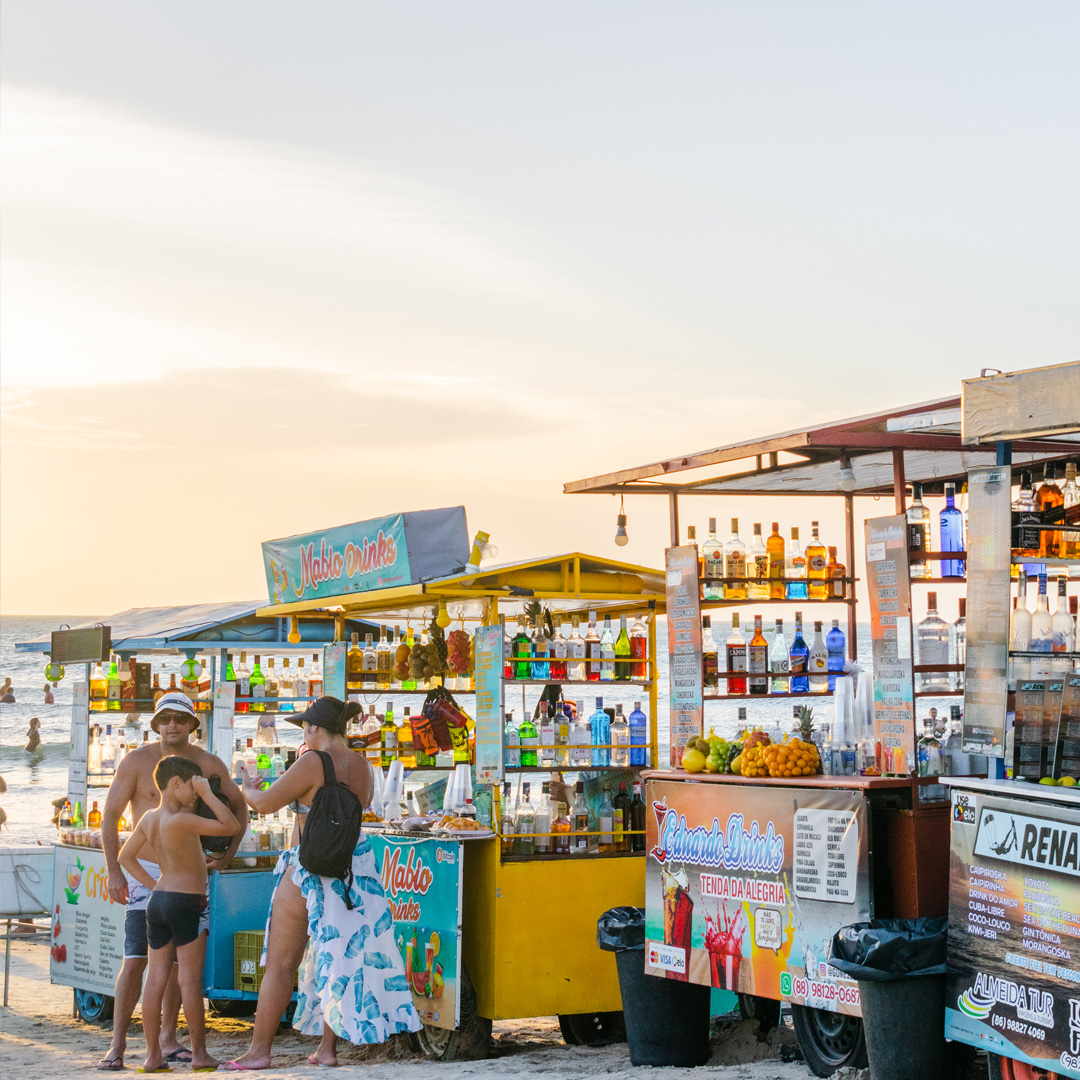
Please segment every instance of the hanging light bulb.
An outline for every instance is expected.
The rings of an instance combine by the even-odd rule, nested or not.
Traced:
[[[287,637],[287,641],[291,644],[295,645],[300,643],[301,639],[298,623],[298,619],[295,615],[290,618],[290,628]]]
[[[840,478],[839,483],[840,489],[846,492],[854,491],[857,486],[857,481],[854,474],[850,458],[847,454],[842,454],[840,458]]]
[[[620,495],[620,511],[617,517],[617,526],[614,541],[617,546],[623,547],[627,545],[629,540],[626,528],[627,518],[625,512],[623,497]]]
[[[438,612],[437,616],[435,620],[436,624],[444,629],[451,624],[451,619],[447,607],[446,600],[440,600]]]

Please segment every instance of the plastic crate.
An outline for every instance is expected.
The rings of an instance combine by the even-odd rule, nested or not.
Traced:
[[[264,930],[237,931],[234,935],[234,989],[258,994],[265,970],[260,962],[263,950]]]

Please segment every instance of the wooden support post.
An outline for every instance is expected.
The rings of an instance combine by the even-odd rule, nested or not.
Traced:
[[[669,499],[670,542],[670,546],[678,546],[680,541],[680,527],[679,518],[678,495],[674,492],[669,492]]]
[[[897,514],[904,514],[906,510],[906,481],[904,465],[904,453],[902,449],[894,448],[892,452],[893,458],[893,475],[894,495]]]

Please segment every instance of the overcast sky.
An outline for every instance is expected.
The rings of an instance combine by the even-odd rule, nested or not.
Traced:
[[[5,612],[59,613],[265,596],[259,541],[399,510],[462,503],[508,558],[576,549],[659,565],[667,522],[659,500],[629,503],[631,545],[615,549],[612,499],[562,496],[562,482],[786,428],[958,392],[961,378],[1076,359],[1079,353],[1080,9],[1075,3],[467,3],[5,0],[0,12],[2,55],[2,487],[0,604]],[[786,514],[725,500],[684,509],[684,519]]]

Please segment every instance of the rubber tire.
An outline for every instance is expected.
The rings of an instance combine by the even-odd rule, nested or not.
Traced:
[[[258,1001],[247,999],[212,998],[208,1000],[209,1011],[214,1015],[232,1018],[249,1017],[255,1015]]]
[[[991,1052],[987,1052],[989,1080],[1031,1080],[1048,1076],[1060,1076],[1061,1074],[1046,1073],[1042,1071],[1037,1071],[1025,1063],[1002,1057]]]
[[[624,1017],[622,1011],[576,1014],[560,1014],[558,1018],[563,1038],[567,1045],[602,1046],[626,1042],[627,1038]]]
[[[869,1065],[863,1026],[861,1019],[792,1003],[792,1022],[807,1066],[817,1077],[829,1077],[838,1069],[844,1067],[863,1069]]]
[[[745,1020],[758,1021],[760,1035],[764,1035],[775,1028],[779,1027],[781,1019],[781,1002],[770,998],[759,997],[740,993],[738,996],[740,1013]]]
[[[427,1057],[433,1060],[446,1062],[485,1059],[490,1056],[492,1048],[492,1020],[478,1016],[475,990],[467,971],[463,966],[461,970],[460,991],[460,1015],[459,1026],[452,1031],[425,1025],[416,1035],[416,1042]]]
[[[74,1005],[79,1016],[86,1023],[104,1026],[112,1020],[114,1013],[114,997],[82,989],[74,989]]]

